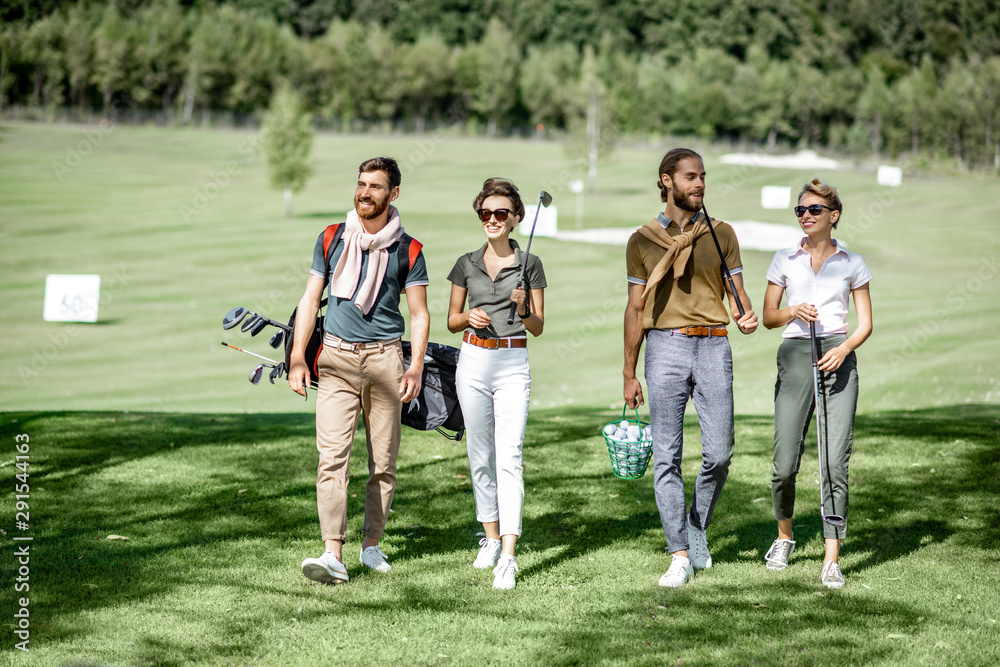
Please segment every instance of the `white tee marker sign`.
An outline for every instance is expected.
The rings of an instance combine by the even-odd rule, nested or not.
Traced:
[[[71,275],[49,274],[46,279],[46,283],[43,318],[47,321],[80,322],[97,322],[100,293],[100,275]]]

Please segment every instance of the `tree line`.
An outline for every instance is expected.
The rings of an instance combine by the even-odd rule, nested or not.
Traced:
[[[341,129],[389,119],[419,130],[432,125],[480,122],[492,133],[518,126],[542,125],[581,134],[599,125],[602,137],[694,134],[708,138],[723,137],[766,145],[819,145],[858,156],[877,152],[954,160],[961,167],[1000,170],[1000,10],[993,1],[831,0],[823,4],[769,0],[657,0],[609,2],[598,0],[460,0],[317,2],[298,0],[244,0],[226,3],[167,0],[120,0],[116,2],[0,3],[0,111],[9,106],[109,110],[119,99],[143,109],[158,109],[175,122],[189,122],[200,110],[260,111],[282,84],[289,84],[314,118]]]

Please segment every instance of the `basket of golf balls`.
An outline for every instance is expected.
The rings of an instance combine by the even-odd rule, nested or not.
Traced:
[[[608,424],[604,427],[603,432],[611,462],[613,474],[620,479],[637,479],[643,477],[652,453],[652,430],[648,423],[639,420],[637,408],[635,420],[625,419],[625,409],[623,408],[622,419]]]

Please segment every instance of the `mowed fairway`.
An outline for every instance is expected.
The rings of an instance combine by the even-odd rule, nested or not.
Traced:
[[[613,478],[599,427],[621,415],[621,318],[625,297],[623,248],[536,239],[531,249],[543,259],[548,279],[545,335],[530,343],[533,407],[525,445],[526,505],[518,588],[505,596],[489,589],[490,577],[469,567],[478,538],[464,445],[405,429],[395,510],[383,544],[394,570],[387,578],[365,574],[356,562],[366,464],[363,444],[352,462],[349,586],[322,587],[302,579],[297,563],[318,551],[312,406],[283,387],[245,381],[256,361],[218,345],[223,340],[278,359],[261,336],[221,330],[222,315],[235,304],[284,320],[301,296],[316,235],[350,208],[357,165],[370,155],[393,154],[405,169],[399,206],[406,229],[426,245],[433,341],[459,344],[445,328],[449,271],[458,255],[481,246],[483,236],[470,204],[486,176],[510,176],[530,202],[541,188],[554,194],[562,228],[574,226],[575,200],[565,185],[582,175],[558,144],[448,136],[316,136],[314,175],[287,220],[250,132],[119,127],[96,135],[85,127],[17,125],[0,128],[0,289],[5,327],[0,360],[4,551],[2,660],[7,664],[220,665],[429,664],[996,664],[1000,659],[1000,512],[1000,361],[996,332],[1000,323],[1000,184],[995,177],[908,174],[901,189],[877,187],[872,169],[819,173],[726,166],[707,148],[708,208],[718,218],[795,224],[791,212],[760,209],[761,185],[800,186],[815,174],[839,186],[846,209],[838,236],[865,257],[871,270],[876,332],[858,353],[861,393],[852,465],[850,530],[842,560],[848,587],[831,593],[817,583],[822,556],[814,440],[806,442],[795,523],[799,545],[787,572],[766,572],[762,556],[774,536],[769,490],[774,360],[779,331],[733,336],[738,450],[708,538],[717,565],[677,592],[655,586],[667,563],[650,477],[627,483]],[[654,178],[664,147],[619,147],[602,166],[598,193],[585,198],[585,227],[639,226],[661,210]],[[41,320],[46,274],[97,273],[103,278],[99,324],[57,324]],[[30,529],[15,529],[15,435],[30,435]],[[743,251],[748,290],[759,313],[771,252]],[[14,592],[13,536],[31,534],[30,594]],[[15,650],[15,600],[30,596],[31,654]],[[699,465],[697,418],[689,417],[684,471],[690,484]]]

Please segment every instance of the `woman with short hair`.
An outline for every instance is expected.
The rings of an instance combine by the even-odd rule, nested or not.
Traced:
[[[805,236],[795,247],[776,252],[768,270],[763,317],[764,326],[769,329],[784,326],[783,339],[777,354],[777,379],[775,393],[775,428],[772,479],[772,502],[779,535],[765,555],[767,569],[784,570],[795,547],[792,526],[796,479],[815,407],[810,326],[816,330],[820,392],[825,396],[826,450],[820,468],[825,478],[820,480],[822,506],[845,519],[843,527],[824,521],[825,555],[820,581],[829,588],[839,588],[846,583],[839,566],[839,553],[848,515],[848,465],[851,451],[858,393],[858,377],[855,351],[872,333],[872,310],[869,288],[871,275],[861,256],[846,249],[831,236],[842,215],[843,206],[835,188],[814,178],[800,192],[795,212]],[[859,326],[848,336],[848,298],[853,296]],[[784,295],[788,307],[779,308]]]
[[[477,516],[485,531],[473,568],[494,570],[494,589],[513,589],[518,569],[515,558],[516,541],[521,533],[524,496],[522,449],[529,404],[531,378],[528,363],[526,332],[538,337],[544,328],[543,293],[546,283],[541,261],[535,255],[528,255],[524,286],[517,285],[525,255],[509,234],[524,217],[525,209],[515,185],[505,178],[489,178],[472,204],[487,238],[484,246],[459,258],[448,277],[452,284],[447,328],[454,333],[465,330],[456,375],[458,394],[465,422],[468,452]],[[511,303],[517,304],[513,324],[507,324]]]

